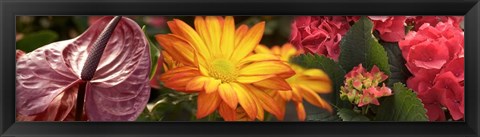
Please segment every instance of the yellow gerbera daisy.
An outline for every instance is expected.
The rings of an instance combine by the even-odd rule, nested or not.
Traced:
[[[194,23],[195,29],[191,27],[184,22],[177,19],[167,22],[172,34],[162,34],[156,35],[156,39],[160,44],[166,53],[172,57],[178,64],[182,64],[163,73],[160,79],[166,86],[175,90],[190,93],[198,93],[196,118],[202,118],[210,114],[216,110],[219,110],[219,114],[226,120],[235,120],[235,115],[237,108],[241,107],[247,114],[250,120],[258,119],[263,121],[263,109],[278,117],[284,117],[280,110],[282,108],[273,102],[276,102],[264,92],[259,90],[259,88],[265,88],[273,90],[291,90],[291,87],[286,83],[285,79],[295,74],[291,67],[283,63],[278,57],[271,54],[253,54],[253,50],[257,47],[263,35],[265,23],[263,22],[257,24],[249,29],[247,25],[242,25],[236,30],[233,17],[212,17],[196,17]]]
[[[285,44],[281,47],[275,46],[270,49],[268,47],[261,45],[257,46],[255,50],[256,53],[265,54],[272,54],[280,57],[284,62],[292,67],[296,74],[286,80],[291,87],[291,90],[281,90],[277,92],[270,92],[271,96],[277,100],[277,104],[286,104],[286,102],[291,100],[295,103],[299,120],[305,120],[306,114],[302,101],[304,99],[308,102],[313,105],[327,110],[331,112],[332,110],[331,106],[324,100],[319,96],[319,92],[321,94],[330,93],[332,89],[332,84],[327,74],[319,69],[305,69],[301,67],[294,64],[289,63],[289,60],[292,56],[300,54],[291,44]],[[285,113],[285,106],[280,110]]]

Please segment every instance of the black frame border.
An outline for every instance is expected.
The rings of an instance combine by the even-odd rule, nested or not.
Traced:
[[[196,1],[192,0],[0,0],[0,16],[2,20],[0,25],[0,135],[5,137],[16,136],[370,136],[415,136],[474,137],[479,136],[480,125],[479,112],[479,69],[480,23],[480,7],[479,0],[365,0],[361,1],[350,0],[210,0]],[[263,123],[247,122],[236,122],[232,123],[220,122],[97,122],[15,122],[15,22],[15,16],[22,15],[159,15],[465,15],[465,52],[466,60],[465,93],[466,102],[465,109],[466,122],[367,122],[267,122]]]

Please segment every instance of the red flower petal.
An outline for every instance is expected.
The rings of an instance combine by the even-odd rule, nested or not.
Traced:
[[[419,45],[414,47],[415,50],[411,50],[409,54],[408,53],[407,63],[412,64],[412,66],[416,68],[429,69],[440,69],[447,61],[449,57],[448,52],[448,48],[444,46],[434,45],[435,44],[432,44],[428,45]]]
[[[435,83],[434,88],[435,88],[442,91],[442,92],[443,93],[439,94],[440,98],[440,103],[448,108],[449,111],[452,116],[453,119],[456,120],[462,119],[464,115],[464,114],[460,112],[463,111],[460,107],[464,97],[464,87],[460,85],[461,84],[457,81],[457,77],[451,72],[446,72],[441,74],[435,79]]]

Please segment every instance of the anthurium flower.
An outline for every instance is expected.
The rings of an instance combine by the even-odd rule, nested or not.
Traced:
[[[281,62],[278,57],[267,54],[252,54],[252,52],[259,43],[264,32],[265,22],[261,22],[256,24],[250,28],[245,25],[241,25],[236,30],[233,17],[216,17],[208,16],[206,17],[195,17],[194,25],[195,29],[191,27],[183,21],[176,19],[166,22],[173,34],[162,34],[156,35],[156,38],[166,53],[172,57],[172,59],[180,65],[172,68],[162,74],[160,79],[166,87],[179,91],[189,93],[198,93],[196,118],[202,118],[218,110],[220,115],[226,120],[235,120],[235,111],[240,107],[246,112],[250,120],[258,119],[263,121],[263,109],[275,115],[281,115],[279,106],[264,92],[258,89],[261,88],[283,90],[289,90],[292,88],[286,83],[285,79],[295,74],[291,67]]]
[[[294,45],[299,49],[311,53],[315,53],[323,55],[338,61],[340,50],[339,44],[342,38],[346,33],[350,27],[349,23],[346,17],[342,16],[296,16],[291,26],[291,31],[290,42]]]
[[[359,64],[359,66],[353,68],[350,72],[346,74],[345,78],[345,84],[341,88],[340,95],[341,99],[350,101],[351,103],[356,104],[360,107],[370,104],[379,105],[378,98],[392,95],[391,89],[386,86],[384,82],[382,87],[378,86],[389,77],[382,72],[378,68],[375,64],[369,72],[363,68],[362,64]]]
[[[20,119],[27,120],[46,120],[50,121],[77,120],[100,121],[130,121],[135,120],[145,107],[150,93],[149,79],[150,63],[150,54],[147,39],[138,25],[133,21],[127,18],[117,17],[103,17],[94,24],[78,37],[49,44],[37,49],[18,58],[16,66],[16,109]],[[84,96],[84,100],[77,97]]]
[[[292,89],[290,90],[280,90],[276,92],[269,93],[277,100],[278,104],[282,104],[282,113],[285,113],[285,106],[286,102],[290,101],[294,101],[297,111],[298,119],[303,121],[306,117],[306,113],[304,108],[303,101],[304,100],[317,107],[325,109],[331,112],[332,108],[329,103],[320,97],[319,94],[326,94],[332,92],[332,83],[327,74],[323,71],[319,69],[305,69],[297,65],[288,62],[291,57],[300,53],[296,50],[294,46],[288,43],[280,47],[278,46],[273,46],[270,50],[267,46],[259,45],[254,51],[259,54],[271,54],[280,57],[284,63],[290,65],[293,69],[295,71],[295,75],[291,77],[286,80]]]

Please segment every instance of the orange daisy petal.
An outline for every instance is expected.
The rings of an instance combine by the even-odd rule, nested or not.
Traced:
[[[297,83],[318,93],[330,93],[332,90],[332,83],[330,81],[318,80],[303,80],[301,79],[297,81]]]
[[[220,44],[222,33],[222,29],[219,22],[218,17],[212,16],[207,16],[206,18],[205,16],[205,21],[210,37],[210,38],[211,45],[207,45],[212,56],[217,57],[219,57],[222,53],[220,49]],[[224,46],[226,45],[221,45]]]
[[[291,88],[290,86],[285,80],[278,77],[274,77],[272,78],[267,79],[257,82],[253,83],[253,85],[264,88],[268,89],[283,90],[291,90]]]
[[[302,102],[302,95],[296,86],[292,86],[292,91],[291,89],[292,93],[292,97],[293,101],[298,102]]]
[[[217,93],[214,93],[208,94],[204,92],[199,92],[197,102],[197,111],[196,115],[197,119],[200,119],[210,114],[216,110],[221,102],[221,99]]]
[[[206,93],[210,93],[214,92],[218,90],[218,86],[221,84],[221,80],[220,80],[213,78],[210,77],[207,81],[206,79],[204,90],[205,88]]]
[[[231,108],[232,107],[230,107],[224,102],[222,102],[219,107],[219,111],[218,111],[220,115],[225,121],[235,121],[236,119],[236,110]]]
[[[242,75],[269,75],[273,74],[280,75],[289,75],[291,76],[295,74],[295,73],[290,66],[282,62],[278,61],[264,61],[260,62],[256,62],[246,66],[240,69],[239,74]]]
[[[303,71],[301,74],[307,77],[309,78],[307,79],[316,79],[321,80],[330,81],[328,74],[323,71],[319,69],[310,69]]]
[[[284,115],[282,112],[280,107],[273,98],[273,97],[262,91],[252,86],[249,86],[251,93],[253,93],[257,99],[257,104],[260,104],[262,108],[271,113],[277,117],[283,119]]]
[[[257,46],[261,39],[263,35],[265,26],[265,22],[262,22],[258,23],[251,28],[240,41],[235,50],[235,51],[231,57],[231,59],[235,62],[236,62],[242,59],[252,52],[255,47]]]
[[[187,41],[181,38],[176,35],[170,34],[160,34],[155,36],[156,40],[160,43],[160,45],[164,51],[165,51],[176,60],[184,64],[189,65],[193,65],[194,59],[194,50]]]
[[[231,83],[231,84],[233,88],[237,93],[237,95],[239,103],[245,111],[250,118],[255,118],[257,115],[257,107],[253,98],[249,93],[247,88],[240,84],[236,83]]]
[[[256,118],[261,121],[265,120],[264,119],[264,111],[261,104],[260,104],[258,99],[254,97],[253,99],[254,99],[256,104],[257,110],[257,114]]]
[[[284,44],[281,48],[281,54],[282,60],[286,61],[290,61],[288,60],[293,56],[297,54],[297,51],[295,47],[292,47],[294,46],[288,43],[286,44]]]
[[[221,38],[221,51],[225,57],[231,58],[230,57],[234,51],[235,45],[235,29],[234,18],[231,16],[226,16],[225,19],[223,27],[223,30]]]
[[[241,76],[237,77],[237,80],[238,82],[247,84],[256,82],[264,80],[270,78],[275,77],[275,75],[261,75],[259,76]]]
[[[255,53],[256,53],[259,54],[257,53],[266,54],[272,54],[273,56],[273,54],[267,46],[263,45],[259,44],[261,45],[259,45],[254,49]]]
[[[296,102],[295,105],[296,103],[296,107],[298,118],[300,121],[304,121],[306,118],[306,113],[304,107],[304,105],[300,102]]]
[[[235,48],[238,47],[238,43],[239,44],[241,39],[243,39],[243,38],[247,32],[248,30],[248,26],[243,24],[241,25],[236,29],[235,34],[235,42],[234,44]]]
[[[219,85],[218,89],[220,97],[222,98],[224,103],[225,103],[230,107],[233,109],[237,108],[238,102],[237,94],[233,89],[231,85],[227,83],[223,83]]]
[[[209,31],[204,19],[202,16],[196,16],[194,20],[195,31],[196,30],[200,36],[204,41],[206,45],[211,45],[211,41]]]
[[[239,66],[253,62],[268,61],[279,61],[280,59],[279,57],[271,54],[256,53],[258,54],[255,54],[248,56],[240,61]]]
[[[179,29],[177,25],[174,21],[168,21],[167,24],[171,32],[176,35],[183,36],[184,36],[183,32],[179,30]]]
[[[170,70],[164,73],[160,76],[160,80],[164,82],[168,81],[170,79],[178,73],[194,73],[191,75],[196,74],[197,74],[198,70],[196,68],[187,66],[181,66],[183,67],[178,67]]]
[[[327,111],[332,112],[332,108],[329,103],[328,103],[324,100],[314,91],[310,89],[303,86],[299,86],[299,90],[302,94],[303,98],[308,102],[315,106],[326,109]]]
[[[203,40],[194,29],[189,26],[189,25],[182,21],[177,19],[174,19],[175,24],[177,25],[178,29],[185,39],[189,41],[194,48],[199,52],[201,56],[205,58],[209,58],[210,56],[210,52],[205,44]]]
[[[283,90],[285,91],[279,90],[278,92],[279,96],[283,98],[283,100],[288,101],[290,101],[291,100],[293,95],[291,94],[293,94],[291,90]]]
[[[204,88],[205,83],[208,79],[208,77],[200,76],[198,76],[194,78],[190,81],[188,83],[186,86],[186,90],[189,91],[202,91]]]
[[[160,78],[161,81],[164,82],[165,86],[166,86],[172,89],[180,91],[186,91],[186,87],[189,82],[194,78],[201,75],[200,74],[198,71],[199,70],[195,70],[187,69],[191,67],[179,67],[167,72],[163,75]]]
[[[273,46],[271,49],[271,50],[274,55],[281,56],[281,48],[278,46]]]

